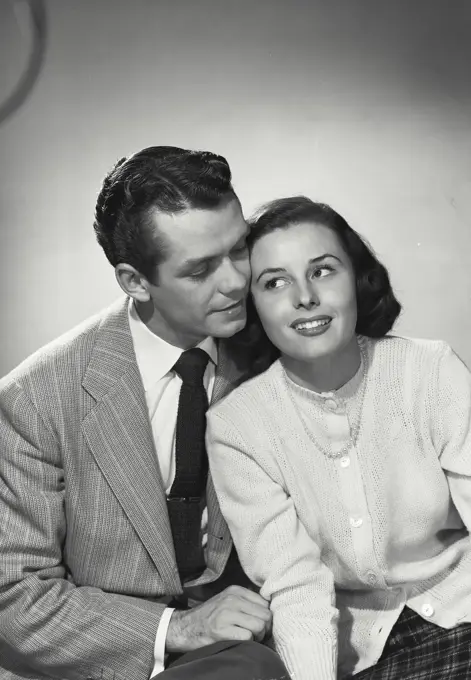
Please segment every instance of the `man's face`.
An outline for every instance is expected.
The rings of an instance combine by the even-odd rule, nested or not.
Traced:
[[[166,248],[165,261],[158,265],[156,284],[150,284],[148,290],[153,306],[152,318],[148,324],[151,329],[166,341],[183,348],[192,347],[207,336],[218,338],[230,337],[245,326],[246,318],[245,300],[248,292],[250,273],[248,252],[245,242],[248,231],[238,200],[234,199],[217,209],[211,210],[190,209],[174,215],[156,211],[154,218],[156,229]]]

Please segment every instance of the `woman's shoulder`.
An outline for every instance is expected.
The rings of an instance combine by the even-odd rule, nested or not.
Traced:
[[[432,339],[412,337],[394,333],[390,333],[383,337],[376,339],[367,339],[369,350],[373,355],[376,362],[381,364],[388,363],[395,363],[407,365],[415,364],[418,368],[421,364],[425,367],[435,363],[448,353],[453,352],[450,346],[446,341],[439,339]]]

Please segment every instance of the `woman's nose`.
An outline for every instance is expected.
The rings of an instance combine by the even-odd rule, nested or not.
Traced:
[[[319,305],[319,298],[315,289],[315,287],[307,283],[297,287],[295,297],[295,308],[302,308],[311,309],[314,307]]]

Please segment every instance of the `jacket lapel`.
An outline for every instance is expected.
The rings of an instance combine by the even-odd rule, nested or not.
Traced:
[[[226,521],[222,515],[211,476],[209,476],[207,487],[208,529],[207,569],[196,583],[204,583],[221,574],[224,569],[232,547],[232,541]],[[220,341],[218,347],[218,361],[213,392],[211,402],[211,406],[224,397],[233,389],[249,377],[249,372],[242,359],[235,349],[228,342]]]
[[[230,342],[230,340],[218,342],[218,361],[213,392],[211,402],[211,406],[224,397],[236,387],[250,377],[250,371],[246,362],[237,347]]]
[[[129,325],[126,299],[113,307],[101,324],[88,368],[82,385],[97,403],[83,422],[83,432],[89,447],[97,463],[132,525],[153,561],[164,583],[168,593],[177,593],[181,591],[166,503],[166,498],[154,445],[142,383],[134,352]]]

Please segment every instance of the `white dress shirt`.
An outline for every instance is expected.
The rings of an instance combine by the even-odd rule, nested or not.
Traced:
[[[182,381],[172,368],[183,352],[181,348],[171,345],[156,335],[141,321],[131,298],[129,304],[129,324],[138,367],[142,378],[152,431],[161,474],[166,494],[169,493],[175,477],[175,438],[178,404]],[[151,678],[164,670],[166,636],[173,609],[167,607],[160,621],[156,636],[154,651],[155,662]],[[208,337],[196,346],[207,352],[210,358],[203,379],[209,400],[211,400],[215,376],[215,367],[217,363],[217,347],[214,339]],[[207,540],[207,509],[205,509],[202,517],[203,535],[203,546]]]

